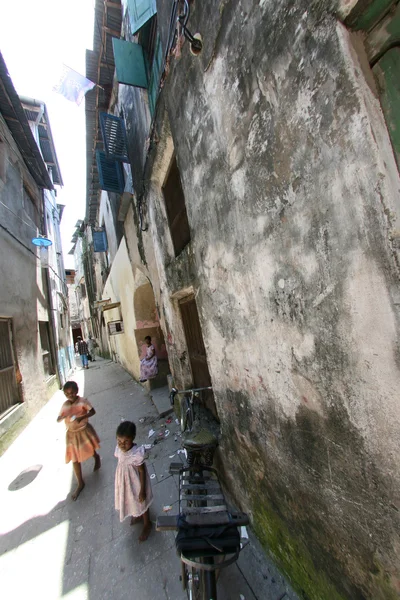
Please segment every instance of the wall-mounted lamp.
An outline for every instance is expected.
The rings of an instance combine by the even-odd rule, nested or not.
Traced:
[[[32,239],[32,243],[40,249],[40,258],[41,268],[49,268],[48,253],[48,248],[52,245],[52,241],[46,237],[40,235]]]
[[[183,33],[185,37],[190,43],[190,49],[192,54],[197,55],[201,53],[203,47],[202,38],[199,33],[192,35],[186,26],[189,18],[190,10],[188,1],[184,0],[184,12],[182,15],[178,16],[178,20],[181,26]]]

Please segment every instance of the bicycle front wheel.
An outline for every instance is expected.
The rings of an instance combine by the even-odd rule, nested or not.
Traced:
[[[202,572],[190,566],[184,565],[185,576],[185,584],[188,600],[204,600],[203,589]]]

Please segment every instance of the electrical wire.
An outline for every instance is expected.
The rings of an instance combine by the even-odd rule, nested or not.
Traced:
[[[2,205],[13,214],[16,218],[27,226],[35,230],[36,234],[39,228],[35,225],[33,226],[32,224],[25,221],[17,214],[13,211],[4,203],[0,200],[0,204]],[[34,223],[33,220],[32,223]]]
[[[22,242],[11,232],[4,226],[0,223],[0,228],[7,232],[11,237],[27,250],[33,255],[37,258],[37,256],[35,252],[34,252]]]

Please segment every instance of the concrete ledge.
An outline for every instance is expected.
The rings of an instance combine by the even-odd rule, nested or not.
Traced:
[[[158,412],[160,417],[162,417],[171,414],[174,410],[170,403],[169,398],[169,391],[168,386],[164,386],[164,387],[151,390],[149,394]]]
[[[16,405],[9,410],[0,420],[0,437],[1,437],[10,430],[13,425],[25,415],[26,409],[25,403],[21,403]]]

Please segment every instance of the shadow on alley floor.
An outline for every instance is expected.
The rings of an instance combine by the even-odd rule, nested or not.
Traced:
[[[148,395],[120,366],[110,361],[97,359],[86,372],[78,368],[74,378],[80,387],[80,394],[89,398],[97,413],[91,420],[101,439],[102,468],[94,473],[92,459],[82,464],[86,487],[76,502],[71,502],[70,495],[75,486],[71,464],[65,466],[65,426],[55,422],[64,398],[62,392],[57,392],[0,459],[0,579],[3,600],[28,598],[82,600],[180,600],[186,598],[179,581],[180,567],[175,551],[173,532],[158,533],[153,530],[147,542],[138,543],[141,526],[129,527],[129,519],[121,524],[114,508],[115,430],[123,418],[137,423],[137,444],[157,443],[148,452],[148,466],[153,487],[154,501],[150,509],[153,522],[164,506],[172,505],[171,514],[177,511],[178,490],[176,479],[168,474],[169,462],[181,460],[179,430],[175,421],[166,424],[166,418],[160,418]],[[295,596],[273,565],[266,562],[253,540],[243,551],[238,564],[231,566],[222,573],[218,586],[220,600],[297,600]],[[158,435],[167,429],[171,432],[166,438]],[[149,439],[148,434],[152,427],[157,433]]]

